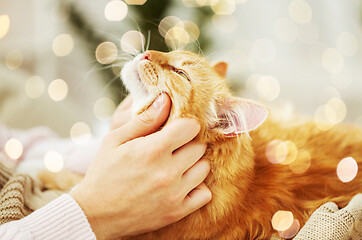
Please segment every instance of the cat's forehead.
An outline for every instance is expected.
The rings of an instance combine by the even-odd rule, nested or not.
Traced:
[[[197,63],[206,62],[206,59],[205,59],[194,53],[185,51],[172,51],[167,54],[170,62],[176,62],[183,65],[192,65]]]

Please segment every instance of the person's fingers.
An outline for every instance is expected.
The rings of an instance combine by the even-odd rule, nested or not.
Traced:
[[[190,191],[203,182],[209,173],[210,171],[210,164],[207,159],[202,159],[194,164],[191,168],[184,173],[181,179],[184,187],[185,185],[185,195],[189,193]]]
[[[124,111],[122,110],[127,109],[131,107],[133,102],[133,100],[131,94],[130,94],[125,98],[124,98],[122,102],[121,102],[117,108],[116,112],[119,111]]]
[[[133,100],[131,94],[129,94],[119,105],[115,111],[112,118],[112,122],[110,128],[110,130],[115,129],[120,127],[130,120],[132,116],[132,108],[131,108]]]
[[[151,106],[142,113],[134,117],[128,122],[119,128],[112,131],[111,135],[112,141],[114,141],[115,145],[121,145],[121,144],[139,137],[142,137],[152,133],[159,129],[166,120],[168,118],[171,105],[171,100],[167,94],[164,93],[158,96]]]
[[[205,183],[201,183],[201,184],[191,191],[184,200],[183,205],[184,216],[185,216],[197,210],[211,201],[212,197],[211,191],[209,189],[206,185]]]
[[[163,143],[168,145],[169,149],[173,151],[180,147],[189,142],[196,137],[200,130],[200,126],[196,119],[192,118],[179,118],[166,125],[162,130],[149,136],[148,136],[152,142],[153,140],[157,141],[161,144]]]
[[[205,143],[204,143],[192,141],[177,149],[172,155],[173,159],[177,166],[177,170],[178,168],[181,174],[185,172],[199,160],[204,154],[206,150],[207,146]]]

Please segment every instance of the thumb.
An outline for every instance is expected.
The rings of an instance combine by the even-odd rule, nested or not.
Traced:
[[[116,145],[119,145],[136,138],[145,136],[150,134],[158,130],[167,119],[169,115],[171,105],[171,101],[169,97],[166,93],[163,93],[156,98],[156,99],[145,111],[140,114],[135,116],[127,123],[121,127],[114,130],[114,138],[116,142]]]

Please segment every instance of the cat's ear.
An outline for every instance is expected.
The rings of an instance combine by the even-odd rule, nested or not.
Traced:
[[[226,76],[228,65],[226,62],[220,62],[216,63],[213,67],[213,68],[221,77],[225,78]]]
[[[212,128],[228,137],[233,137],[250,131],[255,129],[263,123],[267,118],[269,112],[267,108],[261,104],[250,100],[239,98],[230,98],[223,101],[217,108],[218,122],[215,126],[211,127]]]

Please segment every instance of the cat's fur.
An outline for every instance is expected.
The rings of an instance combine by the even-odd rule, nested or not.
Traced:
[[[340,160],[346,157],[353,157],[358,163],[359,170],[362,166],[362,130],[342,125],[336,126],[327,131],[319,130],[313,122],[287,128],[267,117],[268,113],[267,109],[255,102],[233,97],[225,79],[227,64],[221,63],[212,66],[203,58],[193,53],[177,51],[167,53],[148,51],[126,64],[122,72],[123,82],[134,97],[134,114],[142,113],[161,92],[167,92],[173,102],[168,122],[179,117],[192,117],[198,119],[202,129],[196,138],[208,144],[206,155],[211,164],[211,171],[205,182],[211,190],[213,197],[210,203],[176,223],[156,231],[138,236],[123,238],[127,239],[163,239],[167,240],[180,239],[269,239],[274,232],[271,223],[272,215],[279,210],[291,211],[302,227],[313,211],[326,201],[334,201],[342,208],[357,193],[362,191],[362,178],[360,170],[354,180],[348,183],[342,183],[337,176],[336,167]],[[267,144],[276,139],[292,141],[300,151],[307,150],[311,158],[311,165],[306,172],[299,174],[292,173],[288,165],[270,163],[265,155]],[[298,154],[295,162],[303,162],[306,155]]]
[[[141,113],[160,92],[167,92],[172,100],[172,107],[169,121],[178,117],[196,117],[201,125],[201,130],[197,138],[208,144],[207,156],[211,164],[211,171],[205,182],[211,190],[213,198],[209,204],[178,222],[160,230],[128,239],[268,239],[274,232],[271,223],[272,215],[279,210],[291,211],[296,219],[303,225],[314,210],[326,201],[334,201],[341,207],[345,206],[354,194],[362,191],[362,180],[361,171],[350,183],[342,183],[337,176],[336,167],[340,160],[346,157],[353,157],[357,162],[360,170],[362,166],[362,131],[346,126],[336,126],[328,131],[320,131],[313,122],[285,129],[280,123],[268,119],[260,126],[267,114],[261,105],[246,100],[233,98],[225,79],[226,63],[219,63],[212,67],[205,59],[193,53],[177,51],[168,53],[149,51],[144,55],[140,56],[126,65],[122,73],[123,81],[132,94],[138,95],[134,109],[136,113]],[[296,174],[291,171],[288,165],[272,164],[267,160],[265,152],[268,144],[275,139],[290,140],[301,150],[307,150],[311,157],[311,166],[305,173]],[[180,69],[186,73],[189,80],[176,72]],[[301,153],[295,161],[305,161]],[[249,137],[246,131],[257,128],[249,133]]]

